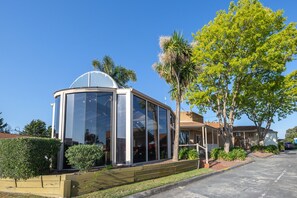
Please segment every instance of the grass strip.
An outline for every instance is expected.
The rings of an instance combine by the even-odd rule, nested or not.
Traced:
[[[102,190],[87,194],[78,197],[83,198],[117,198],[126,196],[147,190],[165,185],[173,183],[190,178],[208,173],[213,172],[213,170],[212,169],[208,169],[202,168],[203,169],[198,169],[173,175],[168,176],[150,180],[143,181],[116,187],[111,188],[104,190]]]

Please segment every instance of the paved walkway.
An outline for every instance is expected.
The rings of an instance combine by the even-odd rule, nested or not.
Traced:
[[[267,158],[256,158],[254,163],[249,164],[223,173],[218,175],[212,176],[185,186],[181,187],[152,196],[156,198],[171,197],[187,197],[191,198],[195,197],[200,198],[230,198],[234,197],[253,198],[276,198],[281,197],[286,198],[297,197],[297,150],[293,151],[287,151],[285,153]]]

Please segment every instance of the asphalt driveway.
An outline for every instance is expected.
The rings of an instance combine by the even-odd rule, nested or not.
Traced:
[[[200,198],[229,198],[234,197],[245,198],[270,198],[272,197],[277,198],[281,197],[286,198],[297,197],[297,151],[287,151],[284,153],[264,159],[256,158],[253,163],[216,175],[197,181],[185,186],[179,187],[150,197],[158,198],[171,197],[183,197],[191,198],[195,197]]]

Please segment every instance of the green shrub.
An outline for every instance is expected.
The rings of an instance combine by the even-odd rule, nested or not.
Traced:
[[[247,155],[246,151],[244,149],[240,148],[235,148],[234,150],[233,148],[231,152],[234,153],[235,159],[241,160],[245,160]]]
[[[185,148],[181,148],[179,151],[178,156],[179,160],[183,159],[187,159],[191,160],[198,159],[199,157],[198,153],[196,149],[191,149],[184,147]]]
[[[60,146],[60,140],[47,138],[18,138],[14,139],[0,139],[0,177],[5,178],[26,179],[40,175],[49,173],[51,161],[55,155],[56,156],[59,150]]]
[[[215,148],[213,149],[212,149],[210,153],[210,157],[215,160],[218,159],[219,152],[223,149],[219,148]]]
[[[212,149],[211,154],[211,158],[216,160],[219,159],[227,161],[233,161],[238,159],[239,160],[245,160],[245,159],[247,155],[245,151],[243,149],[239,148],[235,148],[231,149],[229,153],[227,153],[222,149],[224,148],[214,148],[216,149]]]
[[[191,160],[198,159],[198,153],[196,149],[192,149],[188,151],[188,159]]]
[[[284,151],[285,149],[284,143],[282,142],[278,142],[278,147],[279,151]]]
[[[189,149],[185,147],[183,149],[182,147],[179,151],[178,156],[179,160],[183,159],[187,159],[188,157],[188,155]]]
[[[270,153],[279,154],[279,150],[277,146],[273,145],[264,146],[260,145],[254,145],[256,146],[252,146],[251,149],[252,152],[256,152],[257,151],[266,153]]]
[[[69,163],[69,164],[73,166],[81,171],[89,171],[91,167],[95,165],[96,160],[98,160],[102,158],[104,154],[102,146],[94,145],[76,145],[69,147],[70,148],[66,151],[65,155]]]

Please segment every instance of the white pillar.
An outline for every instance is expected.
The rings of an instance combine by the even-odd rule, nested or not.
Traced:
[[[58,164],[57,166],[58,170],[62,170],[63,169],[64,153],[64,143],[65,133],[64,129],[66,119],[65,121],[64,117],[65,119],[66,101],[66,95],[63,91],[60,96],[60,110],[59,121],[58,132],[58,137],[61,141],[62,142],[59,153],[58,154]]]
[[[126,165],[132,165],[133,163],[133,125],[133,98],[132,98],[133,96],[131,92],[132,91],[128,91],[126,95]]]
[[[219,132],[220,131],[216,130],[217,136],[217,144],[219,148]]]
[[[205,127],[203,125],[202,130],[202,145],[205,146],[205,136],[204,135]]]
[[[206,164],[208,164],[208,148],[207,135],[207,127],[205,127],[205,150]]]
[[[214,139],[213,128],[212,131],[212,147],[214,144]]]

